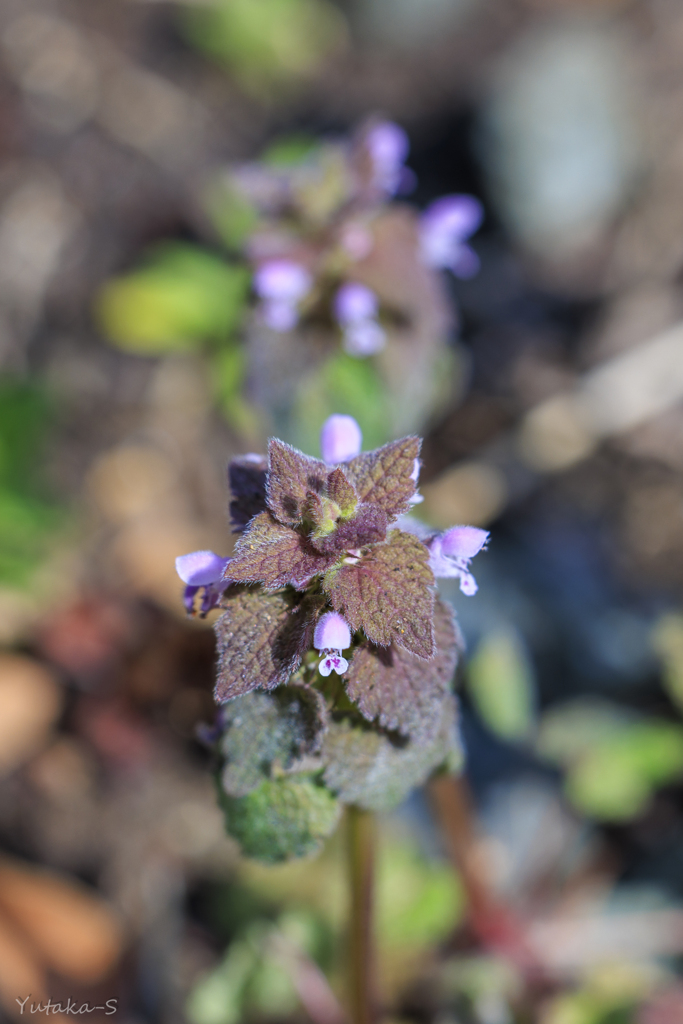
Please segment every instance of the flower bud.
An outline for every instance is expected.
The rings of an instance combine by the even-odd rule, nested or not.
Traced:
[[[198,587],[205,586],[220,580],[230,559],[223,558],[211,551],[203,550],[176,557],[175,563],[176,571],[183,582],[190,586]]]
[[[360,453],[362,442],[362,434],[359,426],[353,417],[344,415],[332,415],[325,422],[321,431],[321,449],[323,460],[331,465],[350,461]]]
[[[455,526],[446,531],[441,538],[441,547],[444,554],[451,557],[466,559],[471,559],[481,551],[489,539],[489,531],[470,526]]]

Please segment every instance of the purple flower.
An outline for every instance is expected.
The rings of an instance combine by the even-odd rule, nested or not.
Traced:
[[[386,334],[377,320],[379,301],[375,293],[369,288],[357,282],[346,282],[337,292],[334,302],[334,314],[344,332],[344,348],[351,355],[365,357],[376,353],[384,347],[386,340]]]
[[[276,332],[284,332],[292,329],[298,322],[298,303],[311,289],[313,282],[312,276],[306,268],[293,261],[282,259],[266,261],[254,273],[253,287],[258,296],[262,299],[261,314],[266,325]]]
[[[426,542],[430,552],[430,565],[435,576],[443,578],[460,578],[460,591],[469,596],[475,594],[478,588],[475,580],[469,570],[471,559],[486,547],[489,537],[489,532],[472,526],[454,526],[441,535],[436,535]]]
[[[461,278],[469,278],[475,275],[479,269],[480,263],[478,256],[465,240],[479,228],[483,219],[483,209],[481,204],[475,197],[468,195],[449,195],[441,198],[432,203],[423,214],[420,225],[420,251],[423,262],[430,266],[448,269]]]
[[[196,594],[204,589],[200,605],[200,615],[204,616],[217,605],[223,592],[230,585],[230,580],[224,577],[225,570],[231,558],[223,558],[211,551],[203,550],[176,557],[175,565],[177,573],[186,585],[183,600],[185,607],[189,614],[193,614]]]
[[[404,165],[409,151],[409,141],[406,132],[393,122],[387,121],[378,123],[367,132],[365,143],[373,164],[373,186],[393,196],[400,189],[406,177]]]
[[[416,486],[418,481],[421,467],[421,460],[416,457],[413,470],[411,477],[415,482]],[[424,501],[424,497],[416,490],[414,494],[409,499],[410,506],[422,503]]]
[[[350,461],[360,453],[362,444],[362,432],[356,420],[351,416],[335,414],[329,417],[325,422],[321,430],[321,452],[323,460],[329,465],[334,465]]]
[[[348,669],[348,662],[340,653],[351,645],[351,634],[349,626],[343,617],[339,613],[331,611],[322,615],[318,621],[314,633],[314,646],[323,657],[319,665],[320,675],[327,676],[333,671],[340,675],[344,674]]]

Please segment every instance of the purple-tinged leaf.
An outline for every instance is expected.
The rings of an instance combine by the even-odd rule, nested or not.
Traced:
[[[316,619],[323,602],[306,599],[293,609],[291,600],[282,595],[269,595],[260,590],[234,590],[225,601],[225,611],[215,624],[218,658],[217,681],[214,694],[218,703],[246,693],[258,688],[269,690],[285,682],[300,665],[303,655],[311,647]]]
[[[414,477],[415,461],[419,455],[421,444],[420,437],[409,437],[392,442],[377,450],[359,455],[345,466],[345,474],[355,487],[362,502],[378,504],[391,520],[408,511],[410,507],[410,499],[414,494],[417,486]]]
[[[311,542],[314,547],[323,554],[340,554],[346,551],[351,551],[385,540],[388,523],[387,516],[377,505],[360,504],[354,518],[346,521],[340,520],[333,532]]]
[[[354,513],[359,501],[358,494],[343,472],[340,468],[337,468],[329,474],[327,482],[327,492],[329,499],[337,504],[341,512],[342,517],[346,519],[350,518]]]
[[[307,539],[288,527],[276,521],[267,511],[255,518],[238,542],[234,557],[230,563],[230,578],[236,582],[245,583],[262,583],[267,590],[277,590],[289,585],[302,590],[316,574],[324,573],[338,558],[337,554],[325,555],[315,550]]]
[[[453,678],[462,641],[451,608],[437,598],[434,618],[436,649],[436,656],[427,663],[404,649],[394,646],[383,648],[370,644],[361,646],[353,655],[346,681],[348,695],[368,720],[377,719],[380,726],[388,730],[396,730],[421,743],[430,742],[439,731],[445,698]]]
[[[423,659],[431,659],[435,652],[433,624],[435,581],[428,563],[429,554],[422,542],[412,535],[399,530],[392,530],[386,544],[379,544],[354,564],[343,563],[332,568],[323,580],[323,588],[330,598],[333,608],[344,616],[354,631],[362,628],[371,642],[387,648],[393,642]]]
[[[299,524],[304,516],[307,494],[310,490],[317,493],[322,493],[327,478],[328,468],[323,462],[309,457],[276,438],[269,441],[269,465],[267,489],[267,503],[272,513],[279,522],[291,526]]]
[[[230,504],[230,520],[235,532],[242,532],[254,516],[266,510],[266,481],[267,461],[264,456],[249,455],[231,460],[228,467],[229,484],[232,497]]]

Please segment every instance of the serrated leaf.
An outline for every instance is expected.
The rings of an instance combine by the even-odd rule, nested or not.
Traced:
[[[235,532],[242,532],[255,516],[266,511],[266,479],[267,463],[264,457],[257,461],[253,458],[242,457],[231,460],[228,467],[229,486],[232,496],[230,504],[230,521]]]
[[[388,523],[386,514],[378,506],[361,504],[358,508],[356,516],[345,522],[341,520],[332,532],[312,541],[314,548],[324,554],[340,554],[345,551],[357,549],[385,540]]]
[[[333,608],[345,617],[352,630],[363,629],[370,642],[386,647],[393,643],[424,659],[431,659],[435,652],[433,621],[434,611],[434,577],[429,566],[429,555],[425,546],[414,536],[399,530],[392,530],[386,544],[379,544],[355,564],[343,564],[330,570],[323,582],[323,588],[330,598]]]
[[[410,509],[409,500],[415,493],[416,483],[413,477],[416,460],[420,453],[421,439],[417,437],[408,437],[390,443],[374,451],[361,454],[346,464],[345,473],[355,487],[362,502],[378,504],[386,513],[391,521]]]
[[[444,701],[456,668],[459,648],[462,644],[451,607],[437,599],[434,618],[436,649],[436,656],[427,663],[404,649],[393,646],[384,649],[373,645],[362,646],[354,653],[346,680],[347,691],[350,698],[368,720],[377,719],[379,725],[388,730],[396,730],[420,742],[430,742],[439,731]]]
[[[217,680],[214,692],[215,699],[220,702],[248,693],[257,688],[268,690],[285,683],[300,664],[303,655],[311,646],[319,604],[306,600],[296,607],[282,595],[269,595],[260,590],[246,590],[229,591],[225,602],[225,611],[215,624],[218,657]]]
[[[220,753],[225,761],[220,774],[221,785],[227,794],[234,797],[245,796],[272,775],[273,771],[288,771],[302,756],[311,756],[319,750],[326,727],[326,709],[324,700],[319,692],[307,686],[284,686],[273,693],[250,693],[229,702],[223,708],[224,731],[220,743]]]
[[[300,524],[304,516],[308,491],[322,493],[326,482],[328,470],[325,463],[309,457],[281,441],[272,438],[269,443],[269,466],[267,490],[268,505],[275,518],[283,524],[292,526]]]
[[[359,501],[357,492],[353,486],[345,476],[341,468],[338,467],[329,474],[327,482],[327,493],[329,498],[338,505],[343,518],[349,518],[354,515]]]
[[[322,756],[326,764],[324,780],[343,802],[355,804],[369,810],[378,811],[390,810],[406,799],[412,790],[423,783],[433,771],[442,766],[457,771],[462,761],[462,752],[457,725],[457,707],[453,694],[446,694],[441,706],[440,728],[430,742],[418,741],[395,742],[391,738],[368,727],[354,726],[348,719],[340,723],[331,723],[323,742]]]
[[[338,556],[321,554],[315,550],[307,539],[288,527],[278,522],[267,512],[263,512],[253,520],[238,542],[234,557],[230,563],[230,578],[236,582],[247,583],[261,582],[267,590],[277,590],[289,585],[302,590],[316,574],[324,573]]]

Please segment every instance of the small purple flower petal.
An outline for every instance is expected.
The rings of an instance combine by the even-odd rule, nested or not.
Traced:
[[[430,566],[436,578],[458,578],[460,582],[460,590],[470,597],[477,592],[477,584],[469,569],[470,560],[485,547],[489,537],[488,531],[466,526],[456,526],[440,535],[436,535],[426,541],[430,554]]]
[[[184,589],[183,596],[183,603],[188,614],[192,614],[194,607],[194,603],[196,595],[201,588],[198,586],[187,585]]]
[[[323,614],[316,624],[313,645],[319,651],[331,650],[340,652],[351,645],[351,635],[350,628],[346,621],[339,613],[331,611]]]
[[[369,287],[357,282],[347,282],[339,288],[334,301],[334,312],[337,320],[343,326],[376,317],[378,312],[379,304],[376,294]]]
[[[329,417],[323,425],[321,432],[321,451],[323,460],[330,465],[347,462],[354,458],[360,453],[362,444],[362,435],[360,427],[354,418],[350,416],[336,414]]]
[[[446,531],[441,538],[441,546],[444,554],[451,557],[470,559],[477,555],[486,545],[490,536],[488,531],[470,526],[455,526]]]
[[[323,658],[319,664],[318,669],[321,675],[326,677],[330,675],[333,670],[339,675],[343,675],[348,669],[348,661],[339,655],[328,655]]]
[[[477,253],[469,245],[462,243],[459,247],[457,252],[450,264],[451,271],[458,277],[465,280],[471,279],[477,275],[481,267],[481,261]]]
[[[254,275],[253,285],[256,292],[262,299],[286,300],[294,304],[301,299],[310,291],[313,281],[312,276],[306,268],[294,261],[282,259],[266,261],[257,269]]]
[[[374,170],[374,185],[390,194],[394,194],[398,189],[401,183],[403,168],[410,146],[407,133],[395,123],[387,121],[376,125],[367,132],[365,143],[372,161]]]
[[[450,269],[462,276],[472,276],[476,271],[475,265],[476,255],[470,247],[464,246],[464,242],[480,225],[483,219],[483,207],[475,197],[466,195],[452,195],[443,197],[431,204],[422,216],[420,224],[420,250],[423,261],[430,266]]]
[[[373,355],[382,350],[386,343],[386,333],[376,320],[363,320],[347,326],[344,333],[343,347],[347,353],[356,357],[363,358]]]
[[[196,588],[216,582],[222,579],[226,567],[230,560],[229,558],[223,558],[211,551],[203,550],[177,557],[175,563],[176,571],[183,582]]]

